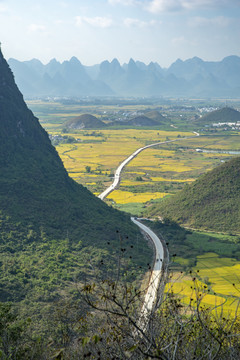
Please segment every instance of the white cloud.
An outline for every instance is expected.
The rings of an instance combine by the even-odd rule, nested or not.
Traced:
[[[156,23],[156,21],[152,20],[148,22],[139,20],[140,19],[131,18],[127,18],[125,19],[124,20],[124,25],[127,27],[137,27],[141,28],[145,27],[154,26]]]
[[[147,10],[153,13],[159,13],[169,11],[192,10],[202,8],[217,8],[227,6],[227,7],[232,6],[240,6],[240,1],[238,0],[151,0],[149,4],[146,6]]]
[[[103,17],[85,17],[77,16],[76,19],[76,25],[79,27],[83,25],[83,24],[87,24],[94,27],[103,28],[107,28],[111,26],[112,26],[113,22],[111,18]]]
[[[231,23],[231,19],[227,18],[223,16],[219,16],[219,17],[210,18],[200,17],[192,17],[194,18],[190,19],[189,24],[191,27],[195,27],[212,26],[225,27],[229,25]]]
[[[28,29],[30,30],[28,31],[35,32],[41,32],[46,30],[46,27],[44,25],[32,24],[30,25],[29,25]]]
[[[111,5],[116,5],[118,4],[128,6],[134,5],[140,2],[136,0],[108,0],[108,3]]]
[[[183,7],[182,0],[152,0],[148,7],[147,8],[150,12],[154,13],[158,13],[168,11],[177,11],[183,9]]]
[[[183,8],[187,9],[206,8],[211,7],[216,8],[216,7],[218,8],[222,6],[229,5],[231,6],[231,2],[232,4],[236,1],[234,0],[181,0],[182,6]]]

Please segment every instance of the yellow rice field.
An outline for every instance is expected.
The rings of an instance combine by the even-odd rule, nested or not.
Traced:
[[[90,190],[95,192],[94,183],[102,182],[102,192],[108,185],[110,180],[109,175],[114,172],[119,164],[137,149],[150,143],[154,143],[170,139],[177,139],[177,135],[186,136],[192,136],[191,133],[183,132],[135,129],[113,130],[106,130],[102,129],[94,131],[96,136],[92,136],[93,130],[80,130],[67,135],[74,137],[78,142],[71,144],[61,144],[56,147],[70,176],[79,182],[90,186]],[[149,194],[128,196],[122,192],[116,195],[116,203],[124,203],[129,202],[131,197],[134,202],[138,201],[142,203],[158,197],[157,182],[175,182],[184,183],[193,181],[198,175],[211,169],[217,161],[215,154],[197,153],[194,148],[204,146],[220,146],[217,138],[199,137],[167,144],[152,148],[146,149],[130,162],[124,170],[121,178],[122,186],[156,185],[156,192]],[[173,148],[178,144],[185,145],[193,149],[186,150]],[[145,177],[143,182],[135,181],[138,175]],[[86,166],[91,167],[91,173],[86,173]],[[93,182],[89,181],[89,176],[97,177]],[[50,133],[59,134],[57,128]],[[121,200],[120,195],[124,196]]]
[[[240,265],[235,259],[229,258],[222,258],[218,257],[215,253],[209,253],[202,256],[198,256],[197,266],[199,273],[202,279],[207,278],[211,285],[212,290],[217,293],[222,295],[239,296],[240,294],[240,289],[238,289],[232,284],[239,284],[240,276]]]
[[[194,162],[190,163],[186,163],[186,159],[182,158],[183,159],[176,159],[175,152],[171,151],[167,152],[170,154],[167,158],[163,155],[165,151],[160,149],[147,149],[139,154],[136,158],[133,159],[129,165],[132,172],[135,168],[142,170],[146,172],[150,171],[155,172],[156,170],[160,173],[171,172],[179,172],[177,173],[188,172],[197,169],[201,169],[202,165],[199,162],[195,163]],[[205,166],[207,163],[205,160]]]
[[[88,131],[80,131],[67,135],[73,137],[80,142],[72,144],[61,144],[56,147],[61,158],[71,177],[81,182],[80,178],[86,178],[86,166],[91,166],[91,173],[96,173],[99,169],[106,174],[113,172],[121,162],[137,149],[151,142],[163,141],[166,137],[171,138],[176,138],[176,133],[163,131],[151,130],[142,130],[129,129],[125,130],[107,130],[95,131],[95,133],[101,135],[97,137],[93,136],[85,136]],[[144,167],[142,172],[140,168],[144,163],[151,167],[155,171],[166,171],[157,167],[162,163],[161,167],[166,166],[155,156],[169,157],[174,155],[173,151],[164,149],[160,150],[147,149],[138,156],[142,156],[138,161],[138,157],[134,159],[135,165],[131,163],[131,173],[134,166],[134,173],[144,175],[149,169]],[[169,164],[167,169],[173,166],[178,170],[183,169],[179,164],[177,169],[177,162]],[[186,136],[190,133],[181,133],[181,136]],[[185,167],[185,171],[193,168],[191,167]],[[57,131],[53,131],[52,134],[57,134]]]
[[[182,277],[176,274],[174,274],[173,278],[166,288],[166,291],[170,290],[179,295],[185,304],[189,304],[191,297],[193,300],[193,305],[196,300],[196,288],[199,289],[198,294],[202,294],[202,305],[213,306],[223,305],[223,309],[225,313],[233,313],[236,311],[238,303],[240,299],[240,275],[240,264],[235,259],[227,258],[220,258],[216,253],[207,253],[197,257],[197,262],[196,266],[193,270],[193,277],[197,277],[194,282],[189,276]]]
[[[187,182],[191,182],[195,180],[196,179],[168,179],[161,177],[151,177],[151,180],[154,182],[165,182],[163,181],[168,182],[183,182],[183,183]]]
[[[236,135],[231,137],[230,141],[228,136],[225,137],[224,135],[222,136],[203,136],[190,139],[188,139],[186,143],[184,139],[181,143],[188,146],[192,148],[202,148],[216,150],[220,149],[221,150],[229,150],[227,149],[236,150],[240,150],[239,145],[239,136]]]
[[[123,187],[130,186],[139,186],[143,184],[146,185],[150,185],[151,183],[151,181],[143,181],[145,182],[139,181],[123,180],[121,182],[121,186],[125,186]]]
[[[174,131],[168,131],[133,129],[125,130],[103,130],[95,131],[101,136],[84,136],[92,131],[81,130],[68,135],[76,138],[79,142],[72,144],[62,144],[56,147],[71,177],[93,187],[101,177],[98,170],[107,175],[113,172],[121,162],[137,149],[145,145],[170,139],[176,139],[178,135],[189,136],[193,134]],[[187,150],[175,150],[176,142],[171,144],[148,149],[140,153],[125,169],[122,175],[121,185],[125,187],[129,186],[148,185],[159,182],[177,182],[181,183],[193,181],[198,175],[211,169],[222,159],[230,156],[226,154],[217,154],[218,160],[215,153],[197,153],[195,148],[219,149],[223,150],[228,148],[239,150],[238,136],[229,143],[229,139],[222,137],[209,137],[203,136],[180,141],[181,147],[187,146]],[[232,285],[239,282],[240,265],[233,260],[220,258],[215,254],[208,253],[203,256],[199,256],[195,270],[197,271],[198,285],[201,289],[206,283],[210,292],[205,294],[201,302],[207,306],[212,306],[224,304],[224,311],[235,311],[237,304],[237,298],[239,298],[239,289]],[[120,189],[109,194],[108,199],[117,204],[142,203],[169,195],[169,193],[153,192],[133,193],[129,191],[124,191]],[[191,278],[186,276],[179,279],[175,277],[170,285],[172,290],[181,296],[183,302],[189,304],[190,299],[196,300],[193,282]],[[52,134],[59,134],[59,124],[50,124],[49,128]],[[107,186],[111,178],[106,176],[106,180],[103,180],[103,191]],[[147,178],[143,182],[134,180],[139,175]],[[91,173],[86,173],[86,166],[91,166]]]
[[[167,193],[163,193],[157,192],[153,193],[149,192],[143,193],[133,193],[126,191],[119,190],[115,190],[115,191],[109,194],[108,199],[110,199],[114,201],[114,202],[118,204],[135,203],[145,203],[145,202],[159,198],[163,198],[164,196],[168,195]]]

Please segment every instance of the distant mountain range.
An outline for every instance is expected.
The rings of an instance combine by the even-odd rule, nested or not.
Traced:
[[[158,63],[152,62],[147,65],[142,62],[131,59],[127,64],[120,65],[119,61],[115,59],[110,62],[106,60],[99,64],[91,66],[85,66],[75,57],[61,63],[54,59],[45,65],[36,59],[21,62],[15,59],[9,59],[9,64],[13,71],[16,82],[25,98],[46,97],[44,96],[63,97],[104,96],[130,96],[159,97],[163,96],[210,97],[236,97],[240,96],[240,57],[236,56],[229,56],[218,62],[212,62],[204,61],[197,57],[183,61],[179,59],[166,69],[161,67]]]

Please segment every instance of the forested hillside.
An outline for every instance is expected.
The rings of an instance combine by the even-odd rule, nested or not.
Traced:
[[[105,127],[105,123],[96,117],[90,114],[82,114],[82,115],[67,121],[65,124],[67,128],[74,129],[96,129]]]
[[[218,231],[234,232],[239,233],[240,229],[240,157],[237,157],[220,165],[211,171],[203,175],[193,183],[185,186],[185,188],[174,196],[165,199],[161,202],[148,208],[147,215],[158,215],[164,217],[168,217],[182,224],[196,228],[201,228]]]
[[[11,301],[20,302],[24,312],[38,317],[42,310],[49,308],[49,301],[58,301],[64,295],[67,299],[74,290],[76,282],[81,282],[94,275],[95,271],[106,273],[106,269],[113,271],[116,267],[116,258],[121,251],[121,247],[126,250],[127,257],[126,264],[129,270],[134,269],[129,278],[133,280],[143,271],[149,268],[147,264],[151,257],[151,251],[127,215],[109,207],[85,188],[71,179],[68,175],[55,149],[51,144],[47,133],[41,126],[37,119],[27,107],[14,81],[12,73],[0,51],[0,224],[1,228],[0,241],[0,301]],[[133,258],[133,250],[137,239],[139,246]],[[144,270],[140,270],[140,265]]]
[[[126,215],[107,206],[82,186],[70,179],[56,151],[52,146],[47,134],[24,102],[6,62],[0,52],[0,269],[0,358],[21,360],[128,359],[220,359],[239,358],[238,330],[240,325],[237,316],[232,320],[216,314],[212,315],[211,309],[201,306],[202,294],[211,290],[206,286],[200,290],[196,278],[192,277],[196,301],[185,308],[171,291],[162,296],[158,310],[149,317],[149,326],[145,326],[139,315],[147,281],[141,289],[136,277],[151,269],[151,250]],[[223,184],[219,193],[229,186],[236,200],[239,193],[239,158],[237,163],[231,161],[223,172],[228,185]],[[228,195],[232,213],[236,210],[229,190]],[[215,189],[214,182],[219,180],[217,174],[209,184],[211,189]],[[232,176],[227,182],[229,170]]]
[[[211,112],[199,118],[195,121],[193,122],[199,125],[209,125],[215,123],[235,123],[240,122],[240,112],[232,108],[228,107],[224,107],[224,108],[217,110]]]

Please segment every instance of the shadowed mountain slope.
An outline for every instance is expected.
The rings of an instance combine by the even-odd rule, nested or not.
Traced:
[[[144,127],[144,126],[148,127],[160,125],[159,124],[158,122],[154,120],[149,118],[149,117],[142,115],[140,116],[134,117],[134,118],[124,123],[126,124],[123,125],[138,127]]]
[[[68,175],[55,149],[51,144],[47,133],[41,126],[37,119],[27,107],[16,85],[11,70],[0,51],[0,209],[4,215],[9,216],[15,221],[28,225],[33,225],[38,232],[44,230],[47,234],[56,238],[65,237],[67,232],[72,239],[77,241],[82,240],[89,244],[93,241],[95,245],[100,246],[108,239],[116,238],[116,229],[120,228],[124,233],[133,234],[135,228],[126,215],[110,208],[100,200],[90,193],[87,189],[73,181]]]

